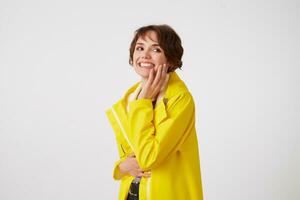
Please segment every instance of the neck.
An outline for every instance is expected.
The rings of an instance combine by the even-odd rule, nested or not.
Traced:
[[[143,77],[141,77],[141,82],[143,86],[147,81],[148,79],[148,76],[147,78]]]

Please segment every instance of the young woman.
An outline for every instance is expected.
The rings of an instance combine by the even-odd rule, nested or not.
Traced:
[[[130,88],[121,99],[105,112],[115,133],[120,158],[115,164],[113,174],[114,180],[120,180],[119,200],[133,200],[137,199],[144,200],[202,200],[203,198],[197,137],[195,127],[195,106],[191,93],[175,71],[182,66],[183,49],[180,37],[169,25],[148,25],[140,28],[136,31],[130,47],[130,57],[129,62],[141,80]]]

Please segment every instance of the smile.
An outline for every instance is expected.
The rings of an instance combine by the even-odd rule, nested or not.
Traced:
[[[155,65],[152,63],[140,62],[142,63],[138,63],[138,66],[144,68],[153,68]]]

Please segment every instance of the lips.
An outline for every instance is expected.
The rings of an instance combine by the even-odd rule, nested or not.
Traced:
[[[139,62],[138,65],[139,67],[146,68],[152,68],[156,66],[152,63],[150,62],[149,62]]]

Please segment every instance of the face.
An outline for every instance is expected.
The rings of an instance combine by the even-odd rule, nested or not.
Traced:
[[[133,65],[135,72],[143,78],[146,79],[148,78],[150,71],[150,69],[154,69],[155,73],[156,72],[159,65],[165,63],[168,67],[167,59],[165,56],[163,49],[159,46],[158,42],[157,35],[154,31],[149,31],[143,36],[145,37],[139,37],[136,43],[135,49],[133,55]]]

